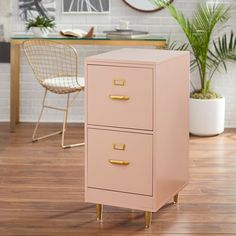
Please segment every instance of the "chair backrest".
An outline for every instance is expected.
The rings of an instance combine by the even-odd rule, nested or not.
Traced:
[[[78,55],[75,49],[71,46],[54,41],[45,39],[29,39],[31,40],[26,40],[23,44],[24,51],[35,75],[40,84],[45,87],[44,82],[45,80],[59,77],[63,78],[60,80],[61,86],[57,90],[52,92],[63,93],[67,91],[60,91],[60,90],[65,90],[70,82],[69,78],[74,76],[78,80]],[[77,80],[78,86],[79,84]]]

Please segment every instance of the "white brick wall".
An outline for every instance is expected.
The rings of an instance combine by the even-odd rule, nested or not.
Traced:
[[[184,40],[183,36],[179,27],[168,14],[165,10],[154,13],[143,13],[135,11],[122,2],[122,0],[111,0],[111,13],[106,15],[69,15],[61,14],[61,0],[56,0],[57,16],[56,21],[58,30],[64,28],[76,28],[87,29],[91,26],[95,27],[96,32],[101,32],[105,30],[114,29],[117,25],[120,19],[129,20],[132,28],[136,29],[145,30],[164,36],[171,36],[172,39],[179,39]],[[40,108],[43,90],[34,78],[22,52],[21,65],[21,103],[20,117],[21,121],[36,121]],[[214,89],[226,97],[226,127],[236,127],[236,64],[229,66],[228,74],[218,74],[214,83]],[[0,64],[0,121],[9,121],[9,65],[4,64]],[[84,57],[106,51],[115,49],[116,47],[80,46],[79,46],[78,49],[80,56],[80,72],[83,76],[83,65]],[[79,98],[70,112],[69,121],[76,122],[83,121],[83,93]],[[191,16],[192,11],[197,3],[202,2],[202,0],[175,0],[175,5],[182,10],[187,15]],[[24,24],[18,20],[17,0],[13,0],[13,8],[12,29],[13,33],[24,32]],[[45,112],[44,121],[62,121],[62,114],[52,111]],[[49,101],[55,104],[62,105],[64,101],[63,95],[51,95]],[[231,26],[235,29],[236,21],[236,11],[232,12]],[[222,1],[228,3],[234,3],[235,0]],[[192,77],[196,77],[194,74]]]

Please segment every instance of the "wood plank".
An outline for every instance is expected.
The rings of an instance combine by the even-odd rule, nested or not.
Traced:
[[[108,206],[104,206],[104,221],[101,225],[95,218],[95,204],[84,203],[84,152],[83,147],[63,150],[60,146],[60,136],[55,137],[35,143],[31,143],[31,135],[34,128],[32,124],[19,124],[16,133],[9,133],[8,123],[1,123],[0,128],[0,236],[20,235],[29,236],[57,236],[63,235],[70,236],[77,235],[81,236],[100,235],[108,236],[153,235],[176,236],[223,235],[236,235],[236,148],[235,144],[236,136],[236,130],[230,129],[220,136],[206,138],[190,137],[190,178],[189,185],[181,192],[179,205],[169,204],[153,215],[153,221],[151,229],[144,229],[144,213],[136,210]],[[67,138],[69,142],[83,141],[83,125],[69,125]],[[58,129],[59,125],[43,124],[40,132]]]

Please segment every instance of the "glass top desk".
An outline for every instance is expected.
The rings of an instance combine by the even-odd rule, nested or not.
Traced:
[[[19,91],[20,85],[20,47],[25,40],[35,39],[35,37],[28,35],[17,35],[11,37],[11,74],[10,97],[10,131],[13,132],[15,131],[16,125],[19,121],[19,101],[20,95]],[[105,37],[105,35],[98,36],[91,38],[82,38],[68,37],[53,35],[49,35],[46,39],[57,41],[67,44],[74,45],[92,45],[115,46],[153,46],[159,48],[164,47],[166,43],[166,39],[155,35],[149,35],[145,37],[133,39],[110,39]]]

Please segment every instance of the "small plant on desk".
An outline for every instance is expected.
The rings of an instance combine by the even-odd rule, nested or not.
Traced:
[[[52,19],[48,19],[47,17],[41,16],[37,16],[36,18],[28,20],[26,24],[26,30],[29,31],[31,29],[33,33],[36,37],[46,37],[48,34],[49,30],[51,30],[55,28],[55,21]]]

